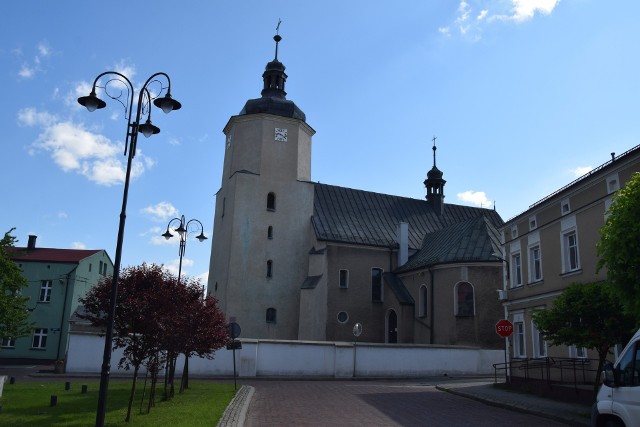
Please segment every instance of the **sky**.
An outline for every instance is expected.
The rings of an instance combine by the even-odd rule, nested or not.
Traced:
[[[303,110],[313,130],[312,181],[420,199],[426,195],[423,182],[433,165],[432,146],[436,136],[438,168],[444,172],[446,203],[495,208],[506,221],[542,198],[611,158],[640,144],[640,24],[640,2],[633,0],[436,0],[392,1],[327,0],[306,3],[298,0],[191,1],[25,1],[3,2],[0,32],[0,138],[2,145],[0,232],[12,229],[23,247],[32,233],[41,247],[105,249],[114,261],[126,163],[123,153],[127,122],[123,106],[98,92],[108,106],[91,114],[75,101],[88,94],[95,78],[104,71],[117,71],[129,77],[137,91],[157,71],[170,75],[172,95],[183,107],[166,115],[154,107],[151,120],[162,131],[148,139],[140,136],[130,184],[122,258],[123,267],[147,263],[161,264],[177,274],[178,242],[160,237],[173,217],[199,220],[211,239],[216,198],[221,182],[225,140],[222,130],[230,117],[238,114],[247,100],[260,97],[264,67],[274,56],[273,36],[280,19],[279,59],[287,67],[287,97]],[[199,243],[193,233],[187,243],[182,274],[207,280],[212,239]]]

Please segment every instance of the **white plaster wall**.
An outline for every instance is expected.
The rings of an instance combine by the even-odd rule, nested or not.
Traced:
[[[381,377],[390,378],[440,376],[445,374],[453,376],[490,375],[494,374],[493,363],[503,363],[503,350],[487,350],[467,347],[357,343],[354,362],[354,344],[346,342],[330,342],[263,340],[241,340],[243,349],[236,350],[236,371],[239,377],[258,377],[262,376],[285,377]],[[95,335],[71,334],[67,365],[67,373],[100,373],[104,338]],[[192,376],[233,376],[233,351],[222,348],[214,354],[214,359],[190,358],[189,371]],[[117,350],[112,356],[112,374],[131,374],[116,367],[122,352]],[[184,360],[180,357],[177,364],[176,373],[181,374]]]

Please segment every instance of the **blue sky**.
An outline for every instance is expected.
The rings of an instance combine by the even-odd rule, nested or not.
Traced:
[[[111,100],[105,109],[90,113],[77,104],[76,97],[87,95],[95,76],[111,69],[128,75],[137,87],[158,70],[168,73],[172,82],[172,94],[184,107],[167,115],[154,109],[152,119],[162,132],[148,139],[140,138],[129,196],[122,265],[154,262],[177,271],[178,243],[160,238],[171,218],[181,215],[202,221],[207,235],[212,235],[215,194],[220,186],[224,149],[223,129],[230,116],[238,114],[246,100],[260,96],[264,66],[274,57],[273,37],[278,19],[282,19],[279,58],[287,68],[287,96],[303,110],[316,133],[313,140],[312,180],[330,184],[423,199],[423,181],[432,165],[431,139],[437,135],[438,166],[444,173],[446,202],[496,208],[505,220],[594,167],[640,143],[640,24],[640,1],[559,0],[299,1],[125,1],[95,2],[74,0],[62,2],[28,0],[3,3],[0,33],[0,83],[4,92],[0,110],[0,136],[4,150],[0,176],[4,193],[0,222],[3,232],[14,226],[21,245],[25,245],[29,234],[37,234],[39,247],[106,249],[114,259],[126,158],[122,154],[126,125],[123,107]],[[212,240],[201,243],[192,238],[187,245],[183,272],[206,279]]]

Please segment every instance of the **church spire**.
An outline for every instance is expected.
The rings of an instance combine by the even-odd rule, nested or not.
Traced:
[[[285,67],[278,59],[278,52],[279,42],[283,39],[279,34],[279,28],[282,21],[279,20],[276,30],[276,34],[273,38],[275,42],[275,55],[274,60],[268,63],[262,76],[264,84],[261,94],[263,98],[275,98],[286,99],[285,84],[287,77],[285,73]]]
[[[444,173],[436,167],[436,139],[435,135],[432,140],[433,142],[433,167],[427,174],[427,178],[424,182],[427,192],[426,198],[438,215],[442,214],[444,203],[444,195],[443,191],[446,181],[442,178]]]

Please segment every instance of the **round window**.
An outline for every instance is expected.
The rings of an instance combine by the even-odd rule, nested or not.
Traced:
[[[337,316],[337,320],[341,323],[345,323],[348,321],[349,317],[348,313],[344,311],[340,311]]]

